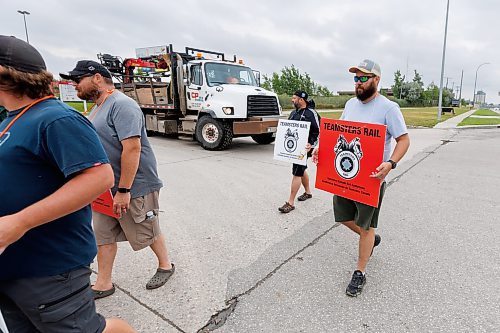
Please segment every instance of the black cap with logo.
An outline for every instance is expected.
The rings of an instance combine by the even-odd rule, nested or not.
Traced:
[[[305,100],[306,102],[308,98],[308,93],[304,91],[300,90],[299,90],[295,92],[294,95],[299,97]]]
[[[67,74],[61,73],[59,74],[61,78],[69,80],[73,80],[73,79],[91,75],[100,74],[105,77],[112,78],[112,76],[108,69],[101,64],[95,61],[89,60],[82,60],[78,61],[74,69]]]

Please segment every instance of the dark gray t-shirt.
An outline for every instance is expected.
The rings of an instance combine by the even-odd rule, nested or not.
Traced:
[[[96,106],[92,109],[89,118],[96,129],[103,146],[107,154],[112,166],[115,178],[115,184],[112,190],[115,194],[119,183],[121,172],[121,168],[122,140],[133,137],[140,137],[141,141],[141,152],[139,165],[131,190],[131,197],[136,198],[159,190],[163,185],[158,176],[156,159],[146,134],[145,123],[145,118],[138,104],[132,99],[120,92],[115,90],[104,102],[98,110]]]

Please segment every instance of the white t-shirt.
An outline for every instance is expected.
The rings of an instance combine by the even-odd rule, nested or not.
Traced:
[[[397,138],[404,134],[408,133],[404,119],[398,104],[389,100],[384,96],[379,94],[372,100],[367,103],[363,103],[356,97],[352,98],[346,103],[345,108],[340,118],[342,120],[379,124],[386,125],[387,129],[384,152],[384,161],[386,161],[390,158],[391,152],[391,138]]]

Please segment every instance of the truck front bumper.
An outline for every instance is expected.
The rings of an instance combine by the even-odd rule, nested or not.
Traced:
[[[272,119],[252,120],[247,121],[237,121],[233,122],[233,133],[236,135],[251,135],[256,134],[275,133],[277,129],[278,123],[278,119]]]

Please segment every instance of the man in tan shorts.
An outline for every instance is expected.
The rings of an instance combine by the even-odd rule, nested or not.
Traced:
[[[96,101],[89,118],[95,127],[113,168],[116,183],[112,189],[113,199],[113,211],[121,217],[116,218],[93,211],[93,225],[98,247],[97,261],[98,265],[98,277],[93,289],[95,298],[101,298],[113,294],[115,290],[112,280],[112,269],[117,250],[117,242],[128,241],[133,249],[137,251],[150,246],[158,260],[158,269],[146,285],[146,289],[154,289],[163,286],[174,272],[175,268],[169,259],[164,237],[160,230],[158,218],[159,207],[158,200],[159,191],[163,185],[158,176],[156,159],[146,135],[144,115],[136,102],[115,89],[110,72],[99,63],[89,60],[83,60],[78,62],[75,68],[67,74],[59,74],[64,78],[76,82],[76,89],[81,99]]]

